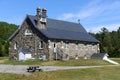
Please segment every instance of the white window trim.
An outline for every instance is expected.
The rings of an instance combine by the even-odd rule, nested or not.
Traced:
[[[97,50],[100,50],[99,44],[97,44]]]
[[[17,42],[15,42],[14,45],[14,50],[18,49],[17,48]]]
[[[54,52],[56,53],[57,52],[58,44],[56,43],[55,42],[53,46],[54,48]]]
[[[26,29],[25,31],[25,35],[32,35],[32,34],[29,29]]]
[[[44,49],[44,42],[41,40],[40,39],[39,45],[39,49]]]
[[[40,21],[42,22],[46,22],[46,18],[41,18]]]
[[[69,43],[67,43],[69,42],[65,43],[65,49],[69,49]]]

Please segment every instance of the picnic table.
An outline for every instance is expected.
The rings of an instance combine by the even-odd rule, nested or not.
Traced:
[[[41,67],[40,69],[39,66],[30,66],[27,68],[27,72],[33,72],[38,71],[42,71]]]

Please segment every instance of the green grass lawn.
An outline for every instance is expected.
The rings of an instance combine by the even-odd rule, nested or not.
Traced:
[[[8,57],[0,57],[0,60],[8,59]]]
[[[4,73],[0,73],[0,80],[120,80],[120,66],[108,66],[100,68],[83,69],[67,70],[52,71],[48,72],[36,72],[29,75],[13,74]],[[111,64],[102,60],[90,59],[85,60],[83,59],[76,60],[62,61],[45,61],[35,60],[31,60],[23,62],[20,62],[12,60],[11,61],[6,57],[2,58],[1,56],[0,58],[0,62],[1,64],[5,64],[22,65],[42,65],[59,66],[86,66],[103,65],[109,65]],[[118,62],[119,64],[120,62],[120,58],[110,58],[113,60]]]
[[[119,63],[120,65],[120,58],[110,58],[110,59],[115,61]]]
[[[109,65],[111,64],[102,60],[92,59],[88,59],[84,60],[86,59],[71,60],[66,61],[60,60],[54,61],[56,60],[48,61],[34,60],[30,60],[26,61],[22,62],[24,61],[9,60],[6,58],[0,58],[0,64],[5,64],[20,65],[35,65],[50,66],[89,66],[104,65]]]
[[[29,75],[12,74],[4,73],[0,73],[0,80],[120,80],[120,66],[112,66],[110,67],[111,66],[107,67],[99,68],[83,69],[67,70],[54,71],[46,72],[36,72]]]

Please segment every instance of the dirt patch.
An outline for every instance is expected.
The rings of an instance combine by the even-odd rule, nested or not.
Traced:
[[[0,63],[4,63],[6,61],[4,60],[0,60]]]

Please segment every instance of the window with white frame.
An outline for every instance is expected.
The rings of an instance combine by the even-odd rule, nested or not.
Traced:
[[[41,18],[40,21],[42,22],[46,22],[46,18]]]
[[[54,48],[56,48],[56,43],[54,43]]]
[[[69,47],[69,42],[66,42],[65,47],[67,50]]]
[[[25,35],[32,35],[32,31],[31,33],[30,29],[26,29],[25,31]]]
[[[57,52],[58,44],[56,43],[55,42],[53,48],[54,46],[54,53],[56,53]]]
[[[17,42],[15,42],[14,44],[14,48],[16,51],[17,47]]]
[[[51,42],[52,41],[48,40],[48,48],[51,48]]]
[[[39,49],[43,49],[44,47],[44,43],[41,39],[39,43]]]

